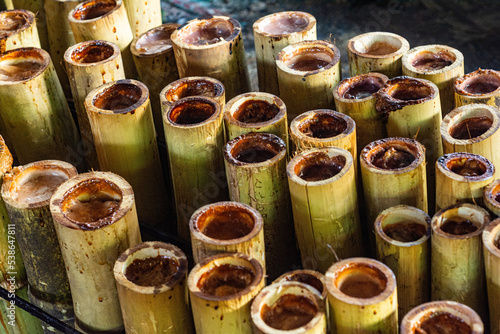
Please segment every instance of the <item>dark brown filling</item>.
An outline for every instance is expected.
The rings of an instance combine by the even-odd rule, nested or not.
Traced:
[[[109,45],[98,42],[93,43],[85,45],[76,49],[71,55],[72,60],[79,63],[96,63],[107,59],[111,57],[114,53],[113,48]]]
[[[430,51],[426,51],[418,54],[413,60],[412,65],[417,69],[424,72],[432,71],[441,69],[446,67],[452,64],[455,60],[453,55],[446,51],[440,51],[436,53]]]
[[[265,323],[271,327],[280,330],[292,330],[303,326],[310,322],[314,318],[317,313],[318,309],[310,299],[304,296],[300,296],[291,294],[284,294],[271,306],[263,305],[261,312],[261,316]]]
[[[316,47],[309,47],[311,48],[304,49],[283,59],[284,64],[289,68],[294,70],[301,71],[312,71],[320,69],[326,66],[331,63],[334,59],[334,55],[322,48]]]
[[[170,118],[173,122],[177,124],[184,125],[195,124],[203,122],[211,117],[215,113],[215,109],[213,105],[205,102],[199,101],[191,101],[188,103],[181,104],[172,109],[170,113]]]
[[[388,149],[384,149],[375,154],[371,159],[371,163],[378,168],[390,170],[404,168],[408,166],[415,160],[415,156],[411,153],[403,150],[398,149],[394,147],[389,147]]]
[[[301,31],[305,29],[308,26],[309,22],[307,18],[297,14],[294,13],[290,14],[277,15],[262,22],[259,26],[261,30],[269,34],[274,35],[283,35]]]
[[[166,96],[169,101],[174,102],[182,98],[186,97],[195,96],[216,97],[217,95],[222,93],[216,85],[209,81],[197,80],[187,82],[167,92]]]
[[[81,6],[79,9],[74,12],[73,17],[78,20],[88,20],[100,17],[104,15],[113,10],[116,6],[116,2],[113,0],[106,0],[100,1],[98,0],[86,5]]]
[[[249,286],[255,278],[253,271],[246,267],[227,264],[222,264],[224,265],[217,266],[202,274],[197,284],[197,286],[203,293],[214,296],[227,296],[236,294]]]
[[[0,63],[0,80],[5,81],[20,81],[28,79],[41,70],[44,65],[40,62],[33,60],[21,60],[14,63],[9,62],[5,61]]]
[[[248,223],[249,221],[245,219],[241,219],[239,215],[233,212],[229,211],[227,212],[220,212],[207,223],[206,223],[201,232],[210,238],[221,240],[228,240],[237,239],[243,237],[247,235],[251,232],[253,227]]]
[[[343,98],[352,99],[362,99],[370,96],[378,91],[381,87],[380,83],[375,80],[368,79],[360,82],[357,82],[353,84],[346,90],[342,96]]]
[[[272,104],[262,100],[248,100],[240,105],[233,115],[234,118],[239,121],[245,123],[256,123],[265,122],[270,120],[274,118],[279,112],[279,108],[276,104]]]
[[[472,233],[477,231],[478,227],[474,223],[469,220],[458,217],[453,217],[446,220],[440,228],[440,229],[446,233],[454,235],[464,235]]]
[[[381,42],[376,42],[368,47],[364,52],[360,54],[367,55],[384,55],[393,53],[399,50],[399,48],[387,43]]]
[[[294,281],[304,283],[313,287],[321,293],[323,293],[323,284],[318,278],[313,275],[305,273],[297,273],[299,274],[294,274],[287,277],[286,276],[286,281]]]
[[[428,318],[422,321],[414,330],[414,334],[468,334],[472,333],[471,327],[463,320],[449,313],[436,313],[438,314],[433,314]]]
[[[68,175],[61,170],[45,168],[38,171],[32,171],[28,177],[24,179],[17,189],[16,192],[17,201],[22,204],[33,204],[48,200],[60,185],[64,182],[69,179]]]
[[[458,139],[470,139],[478,137],[485,133],[488,129],[492,126],[493,122],[489,117],[483,116],[481,117],[473,117],[463,120],[459,123],[451,128],[450,134],[453,138]]]
[[[498,237],[494,240],[493,244],[496,245],[494,246],[500,250],[500,237]]]
[[[256,146],[257,147],[249,147],[238,152],[234,159],[244,163],[258,163],[266,161],[273,158],[277,153],[264,147],[260,147]]]
[[[194,45],[205,45],[214,44],[231,36],[234,30],[232,23],[224,19],[211,18],[213,19],[204,20],[203,22],[195,23],[192,27],[188,26],[185,31],[186,31],[181,38],[184,43]]]
[[[126,268],[125,275],[127,279],[137,285],[144,286],[158,286],[167,283],[179,269],[179,264],[177,260],[164,256],[159,255],[159,256],[142,259],[136,259]]]
[[[169,27],[164,27],[160,26],[160,27],[141,36],[137,41],[135,47],[138,52],[145,54],[153,54],[161,52],[168,49],[172,47],[171,35],[175,29],[173,26]]]
[[[308,119],[299,125],[298,128],[303,134],[309,137],[318,138],[329,138],[334,137],[344,132],[347,128],[347,122],[342,118],[327,114],[315,114],[312,118]]]
[[[486,94],[490,93],[494,91],[500,87],[500,83],[498,82],[491,82],[486,79],[482,80],[478,78],[469,80],[472,82],[466,84],[464,89],[467,93],[472,94]]]
[[[93,102],[94,106],[101,109],[114,111],[126,109],[132,106],[140,100],[141,96],[141,89],[135,85],[131,84],[123,84],[116,84],[107,88],[103,91],[94,97]]]
[[[333,162],[329,163],[310,165],[304,167],[301,172],[298,176],[306,181],[312,182],[324,180],[332,177],[338,174],[342,169],[344,167]]]
[[[0,39],[6,38],[16,31],[22,27],[28,22],[28,18],[24,13],[20,12],[2,12],[0,15]]]
[[[392,98],[404,101],[411,101],[423,99],[428,97],[432,93],[429,87],[421,85],[409,83],[407,84],[399,84],[394,88],[390,94]]]
[[[359,267],[346,274],[347,277],[343,280],[339,288],[341,292],[351,297],[366,299],[377,296],[383,292],[387,284],[385,280],[377,270],[367,267]]]
[[[495,197],[495,201],[499,203],[500,203],[500,193],[498,193]]]
[[[289,68],[299,71],[312,71],[323,68],[324,67],[329,64],[329,61],[323,60],[324,59],[313,58],[310,58],[306,59],[302,59],[290,65],[289,64]]]
[[[383,232],[390,238],[397,241],[404,242],[413,242],[418,240],[423,237],[426,233],[426,228],[424,225],[410,221],[404,221],[396,223],[387,225],[383,228]]]
[[[72,200],[72,202],[67,205],[65,215],[70,219],[77,222],[96,222],[113,214],[118,208],[121,202],[122,201],[103,193],[97,193],[85,198],[76,198]]]
[[[481,162],[475,159],[471,158],[463,157],[465,158],[458,158],[450,160],[447,164],[447,167],[453,172],[459,175],[467,177],[471,177],[483,175],[486,171],[486,166]]]

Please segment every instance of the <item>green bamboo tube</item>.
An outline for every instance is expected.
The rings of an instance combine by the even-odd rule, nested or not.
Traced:
[[[226,16],[212,16],[208,18],[195,19],[178,28],[171,36],[179,75],[182,78],[192,76],[209,76],[221,81],[225,87],[227,99],[231,99],[237,95],[250,91],[250,83],[246,63],[245,52],[242,37],[242,29],[240,23],[234,19]]]
[[[81,149],[84,154],[90,169],[99,170],[100,168],[89,119],[85,105],[85,99],[92,90],[108,82],[125,79],[125,74],[123,68],[120,51],[117,45],[106,41],[85,41],[69,47],[64,54],[65,67],[70,85],[77,116],[80,133],[82,140]]]
[[[173,245],[160,242],[145,242],[128,249],[119,256],[114,266],[114,272],[126,333],[154,333],[177,334],[190,334],[194,332],[187,294],[187,287],[186,283],[188,270],[188,264],[186,256],[180,249]]]
[[[50,207],[70,284],[74,307],[76,328],[87,333],[117,333],[123,331],[123,323],[113,271],[116,260],[125,250],[141,242],[139,227],[132,188],[121,176],[107,172],[90,172],[75,176],[61,185],[51,198]]]
[[[230,200],[247,204],[256,209],[262,216],[264,220],[264,238],[265,242],[267,273],[269,277],[274,278],[293,267],[296,252],[292,224],[292,214],[288,186],[285,173],[287,160],[286,155],[286,144],[276,135],[264,133],[248,133],[235,138],[227,143],[223,150],[227,179],[229,187]]]
[[[265,251],[264,232],[263,228],[264,222],[262,216],[257,210],[246,204],[235,202],[216,202],[218,203],[209,204],[202,207],[195,211],[191,217],[189,224],[194,262],[198,263],[211,256],[222,253],[241,253],[257,260],[265,270],[266,266],[265,259]]]
[[[169,200],[164,184],[151,109],[149,99],[149,93],[147,87],[139,81],[126,79],[110,82],[100,86],[89,93],[86,98],[85,105],[90,122],[99,163],[101,169],[114,172],[125,178],[132,186],[136,195],[137,210],[141,221],[165,230],[165,209],[168,213]]]
[[[47,26],[46,21],[46,13],[44,7],[44,1],[36,0],[10,0],[13,5],[13,9],[23,9],[28,10],[36,15],[37,27],[41,48],[47,51],[49,50],[49,43]]]
[[[484,334],[484,326],[482,321],[478,314],[472,309],[466,305],[451,301],[433,301],[418,306],[413,309],[403,317],[400,334],[427,333],[437,331],[439,332],[480,334]]]
[[[129,23],[134,37],[138,37],[149,30],[162,24],[161,1],[159,0],[138,1],[134,0],[123,0],[124,5],[126,10]]]
[[[194,211],[204,205],[228,199],[222,150],[224,143],[224,133],[222,121],[221,105],[211,98],[198,96],[183,98],[175,102],[164,112],[163,117],[165,132],[165,137],[167,145],[177,213],[177,227],[178,233],[185,241],[189,241],[189,220]]]
[[[259,86],[259,91],[269,93],[275,95],[279,95],[279,90],[276,65],[276,59],[280,51],[285,47],[292,44],[306,40],[317,40],[316,25],[316,19],[311,14],[298,11],[288,11],[275,13],[259,18],[253,25],[254,44],[255,48]]]
[[[8,301],[0,298],[0,319],[2,320],[0,324],[0,332],[8,334],[42,334],[44,333],[39,319],[20,308],[14,305]],[[28,301],[28,285],[26,285],[19,289],[15,290],[15,295],[27,301]]]
[[[464,58],[462,53],[458,50],[445,45],[436,45],[432,45],[418,46],[405,53],[402,58],[402,69],[403,75],[429,80],[435,84],[439,90],[442,112],[443,117],[455,108],[454,93],[454,84],[456,79],[464,75]]]
[[[336,109],[339,112],[347,115],[353,119],[356,125],[356,135],[357,147],[360,150],[371,142],[380,139],[387,137],[385,126],[382,119],[375,109],[376,100],[373,94],[379,90],[388,80],[387,76],[376,72],[360,75],[341,81],[333,91]],[[354,154],[359,155],[360,151]]]
[[[13,0],[1,0],[0,2],[0,6],[2,9],[3,10],[9,10],[14,9],[14,7],[12,1]]]
[[[431,218],[424,211],[408,205],[397,205],[381,212],[375,220],[374,227],[376,235],[377,259],[387,265],[395,273],[398,293],[398,313],[401,318],[415,307],[430,300],[430,239],[431,231],[430,224]]]
[[[332,109],[334,105],[333,97],[331,93],[334,86],[338,84],[341,80],[340,52],[335,45],[324,41],[303,41],[285,47],[278,55],[276,59],[277,73],[279,89],[279,95],[287,107],[288,118],[289,122],[302,113],[310,110],[323,108]]]
[[[221,110],[223,110],[225,106],[225,89],[223,84],[219,80],[209,77],[194,76],[182,78],[171,83],[164,87],[160,94],[160,97],[162,109],[162,113],[167,112],[169,107],[178,100],[186,97],[195,96],[203,96],[213,98],[216,102],[220,104]]]
[[[258,261],[243,254],[235,253],[231,254],[221,254],[210,257],[195,266],[188,275],[188,287],[195,326],[197,334],[254,334],[251,319],[251,303],[254,298],[265,285],[263,270]]]
[[[491,333],[496,334],[500,333],[500,323],[498,320],[500,317],[500,219],[497,218],[489,223],[485,228],[482,235],[483,247],[485,263],[485,270],[487,287]]]
[[[356,333],[398,333],[397,290],[395,277],[392,271],[385,265],[378,261],[367,258],[351,258],[333,264],[326,273],[326,284],[330,308],[332,325],[331,330],[333,334]]]
[[[390,78],[398,76],[402,74],[402,57],[409,49],[409,44],[407,40],[399,35],[387,32],[371,32],[359,35],[350,39],[347,44],[347,51],[349,62],[350,75],[351,77],[372,72],[378,72],[383,74]]]
[[[290,161],[286,168],[292,204],[295,232],[302,259],[302,267],[309,269],[313,269],[324,272],[335,262],[341,259],[355,256],[359,256],[363,253],[355,177],[355,172],[352,155],[343,149],[331,147],[307,150],[297,155]]]
[[[282,281],[283,282],[274,283],[260,291],[252,303],[251,313],[253,325],[255,326],[254,333],[261,334],[282,334],[286,333],[301,334],[322,334],[327,332],[327,322],[325,306],[320,293],[314,288],[309,285],[303,283]]]
[[[497,179],[485,187],[483,195],[484,203],[487,208],[495,215],[500,218],[500,179]]]
[[[454,87],[455,107],[459,107],[470,104],[485,104],[497,107],[500,107],[500,72],[498,71],[488,69],[486,70],[479,69],[475,71],[462,76],[456,79],[454,83]]]
[[[20,9],[11,9],[13,10],[1,11],[0,14],[0,21],[6,22],[2,28],[2,36],[0,39],[0,52],[2,53],[9,50],[26,47],[35,47],[40,48],[40,43],[34,14],[28,10]]]
[[[44,160],[17,167],[4,176],[4,180],[1,191],[10,218],[15,227],[16,238],[25,264],[29,285],[30,301],[50,314],[68,323],[73,322],[73,315],[72,302],[69,284],[62,256],[49,206],[50,197],[59,185],[77,174],[76,169],[68,163],[55,160]],[[43,324],[44,328],[49,332],[56,331]]]
[[[432,300],[451,300],[465,304],[474,309],[483,319],[487,319],[488,308],[486,302],[486,292],[483,253],[481,235],[490,218],[486,210],[478,206],[466,203],[446,207],[435,214],[431,223],[432,230],[431,245],[431,296]]]

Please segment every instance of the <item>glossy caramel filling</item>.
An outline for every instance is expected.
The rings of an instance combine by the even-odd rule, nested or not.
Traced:
[[[115,0],[97,0],[92,2],[84,4],[74,11],[73,17],[78,20],[89,20],[97,18],[105,15],[113,10],[117,5]]]
[[[171,121],[177,124],[184,125],[188,125],[197,124],[205,121],[211,117],[215,112],[215,107],[211,104],[206,102],[200,101],[191,101],[178,105],[171,110],[169,117]]]
[[[229,208],[221,211],[216,212],[203,219],[204,221],[198,224],[203,226],[200,230],[205,235],[210,238],[220,240],[229,240],[241,238],[249,234],[252,230],[254,226],[254,222],[250,215],[234,209]]]
[[[308,137],[317,138],[329,138],[334,137],[342,133],[346,130],[348,125],[346,121],[342,118],[334,116],[335,115],[317,113],[312,116],[312,117],[305,120],[300,124],[298,126],[298,130]]]
[[[446,233],[454,235],[464,235],[472,233],[477,231],[478,227],[474,223],[469,220],[458,217],[452,217],[447,219],[439,228]]]
[[[73,51],[71,55],[71,59],[76,62],[81,63],[87,64],[92,63],[96,63],[110,58],[114,54],[114,50],[112,46],[101,42],[92,42],[94,43],[89,43],[77,48]]]
[[[0,39],[6,38],[21,28],[29,22],[25,14],[21,12],[0,12]]]
[[[274,118],[280,112],[279,108],[276,104],[272,103],[262,100],[248,100],[241,104],[234,113],[233,117],[237,120],[244,123],[259,123],[268,121]]]
[[[37,168],[33,167],[20,174],[19,174],[17,178],[20,182],[16,187],[14,191],[14,196],[20,205],[27,205],[40,203],[49,200],[60,184],[69,179],[68,175],[61,170],[49,168]],[[23,174],[27,176],[23,178]]]
[[[388,43],[382,42],[375,42],[367,47],[365,51],[360,54],[365,55],[382,55],[391,54],[398,51],[400,47],[396,47]]]
[[[28,79],[32,77],[37,73],[44,67],[43,63],[37,60],[28,58],[27,59],[19,58],[17,59],[10,59],[4,61],[0,60],[0,80],[3,81],[15,82],[16,81],[22,81]]]
[[[351,297],[365,299],[372,298],[379,295],[386,289],[387,281],[383,274],[378,269],[363,265],[355,265],[355,266],[344,269],[338,279],[340,282],[338,283],[340,291]]]
[[[166,97],[170,102],[174,102],[182,98],[186,97],[195,96],[216,97],[222,93],[222,89],[213,83],[209,81],[201,80],[192,80],[184,83],[170,90],[166,93]]]
[[[312,154],[305,157],[295,166],[295,172],[297,176],[306,181],[311,182],[321,181],[336,176],[345,167],[346,159],[344,156],[339,156],[329,157],[326,153],[320,152],[321,153]]]
[[[387,225],[383,227],[383,232],[390,238],[397,241],[404,242],[413,242],[418,240],[425,236],[427,230],[425,226],[419,223],[411,221],[403,221],[396,223]]]
[[[246,163],[258,163],[266,161],[276,156],[277,152],[271,150],[264,147],[257,146],[253,147],[249,147],[244,149],[240,151],[235,155],[235,159],[241,162]]]
[[[105,89],[94,97],[93,102],[94,106],[101,109],[114,111],[119,110],[127,109],[135,104],[140,100],[142,93],[140,88],[136,85],[130,84],[120,83],[122,84],[115,84]]]
[[[382,169],[393,170],[407,167],[416,159],[414,155],[407,151],[393,147],[384,148],[376,153],[371,158],[371,164],[377,167]]]
[[[180,38],[184,43],[192,45],[208,45],[217,43],[231,36],[235,28],[231,22],[227,20],[219,18],[213,18],[204,20],[193,23],[182,29],[179,35]]]
[[[450,134],[453,138],[461,140],[476,138],[480,136],[490,129],[493,123],[493,122],[490,118],[485,116],[479,117],[473,117],[463,120],[456,125],[451,128]]]
[[[342,97],[348,99],[362,99],[370,96],[380,90],[383,84],[377,79],[368,78],[361,81],[355,82],[349,86],[347,90],[342,94]]]
[[[323,288],[324,290],[323,283],[318,278],[313,275],[305,273],[298,273],[286,277],[285,281],[294,281],[303,283],[313,287],[321,293],[323,293]]]
[[[431,96],[432,92],[431,88],[425,85],[412,81],[410,82],[400,82],[393,86],[389,93],[391,97],[398,100],[407,101],[413,101],[427,98]]]
[[[470,326],[463,320],[449,313],[445,312],[435,313],[430,316],[419,323],[414,329],[413,333],[416,334],[471,334],[472,330]]]
[[[452,159],[447,162],[447,168],[456,174],[467,177],[473,177],[482,175],[486,172],[487,168],[482,162],[472,158],[462,157],[464,158],[458,158]]]
[[[177,260],[166,256],[159,255],[159,256],[142,259],[134,259],[131,264],[127,266],[125,273],[127,279],[137,285],[144,286],[159,286],[168,283],[172,278],[174,274],[178,272],[179,268],[179,264]]]
[[[442,69],[453,64],[456,58],[453,54],[447,51],[432,52],[430,51],[424,51],[419,53],[413,58],[412,62],[412,66],[418,70],[424,72],[428,72],[437,70]]]
[[[202,274],[197,283],[197,287],[204,293],[213,296],[221,297],[225,296],[234,295],[240,292],[251,285],[251,284],[255,278],[255,275],[252,270],[246,267],[227,264],[223,264],[215,267]]]
[[[309,20],[304,16],[300,14],[294,13],[285,13],[281,14],[275,15],[262,21],[259,25],[259,29],[266,33],[277,36],[290,34],[295,32],[299,32],[305,30],[309,24]]]
[[[290,55],[286,55],[283,60],[284,65],[291,69],[299,71],[312,71],[320,69],[328,65],[334,60],[334,56],[332,52],[327,50],[323,48],[313,46],[308,48],[302,49]]]
[[[144,34],[137,40],[135,47],[137,51],[143,54],[148,55],[159,53],[171,48],[172,46],[171,35],[175,29],[174,27],[168,28],[161,27],[159,28]]]
[[[487,75],[482,76],[474,76],[468,79],[462,84],[464,91],[470,94],[476,94],[478,95],[492,93],[500,87],[500,78]]]
[[[280,330],[292,330],[304,326],[314,318],[318,311],[316,306],[308,297],[290,294],[284,294],[271,306],[264,304],[261,310],[261,317],[268,326]]]

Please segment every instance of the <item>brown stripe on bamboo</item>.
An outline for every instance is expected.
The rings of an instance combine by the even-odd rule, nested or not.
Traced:
[[[500,322],[497,320],[500,319],[500,219],[497,218],[489,223],[485,228],[482,235],[483,247],[485,263],[485,270],[488,298],[490,321],[490,329],[491,333],[500,333]]]
[[[497,179],[485,187],[483,195],[484,201],[485,206],[495,215],[500,218],[500,179]]]
[[[0,38],[0,53],[4,53],[6,51],[19,48],[28,47],[33,47],[40,48],[40,42],[34,14],[30,11],[23,9],[13,9],[13,10],[0,11],[0,19],[3,23],[2,28],[2,35]]]
[[[482,70],[484,69],[479,69],[456,79],[454,83],[454,89],[455,107],[458,107],[470,104],[485,104],[497,107],[500,107],[500,72],[490,69]]]
[[[149,30],[162,24],[161,0],[136,1],[137,0],[123,0],[124,5],[126,10],[129,23],[134,37],[138,37]]]

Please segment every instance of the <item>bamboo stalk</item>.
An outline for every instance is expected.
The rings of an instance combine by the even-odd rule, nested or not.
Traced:
[[[310,110],[323,108],[332,109],[334,105],[332,92],[332,88],[339,83],[341,79],[340,52],[335,45],[324,41],[303,41],[285,47],[278,55],[276,59],[277,73],[280,97],[284,102],[287,107],[288,119],[291,121],[300,114]]]
[[[216,102],[220,104],[221,110],[223,110],[225,106],[225,89],[223,84],[219,80],[209,77],[199,77],[194,76],[182,78],[171,83],[164,87],[160,94],[160,97],[162,109],[162,113],[167,112],[170,106],[179,99],[192,96],[203,96],[213,98]]]
[[[0,6],[2,9],[3,10],[9,10],[14,9],[13,2],[12,4],[12,0],[4,0],[0,1]]]
[[[454,83],[454,87],[455,107],[459,107],[470,104],[485,104],[497,107],[500,107],[500,72],[493,70],[485,70],[480,69],[462,76],[456,79]]]
[[[387,137],[385,126],[382,119],[375,109],[376,100],[373,94],[379,90],[388,80],[387,76],[376,72],[360,75],[342,80],[333,91],[333,94],[337,111],[347,115],[353,119],[356,125],[356,134],[357,146],[360,150],[371,142],[380,139]],[[354,154],[359,155],[360,151]]]
[[[442,112],[443,117],[455,108],[454,97],[454,84],[456,79],[464,75],[464,58],[462,53],[458,50],[445,45],[434,45],[417,46],[405,53],[402,58],[402,71],[403,75],[429,80],[435,84],[439,90]]]
[[[397,291],[395,276],[387,266],[375,260],[367,258],[351,258],[333,264],[326,273],[326,284],[330,308],[332,325],[331,329],[333,334],[356,333],[398,333]]]
[[[316,25],[316,19],[311,14],[298,11],[288,11],[275,13],[259,18],[253,25],[253,30],[259,85],[259,91],[279,95],[279,90],[276,63],[276,59],[280,51],[285,47],[292,44],[306,40],[317,40]]]
[[[258,261],[243,254],[236,253],[232,254],[221,254],[210,257],[195,266],[191,271],[188,277],[188,287],[195,326],[197,334],[217,333],[224,334],[248,334],[253,333],[251,318],[251,303],[254,298],[265,285],[263,270]]]
[[[327,323],[325,305],[320,293],[314,288],[304,283],[282,281],[268,286],[261,290],[252,303],[251,313],[253,325],[255,326],[254,333],[261,334],[276,334],[280,333],[309,334],[322,334],[327,332]]]
[[[8,301],[0,298],[0,320],[2,321],[0,324],[0,332],[8,334],[44,334],[40,321],[37,317],[31,315],[27,312]],[[28,285],[26,285],[19,289],[15,290],[15,295],[27,301],[28,301]]]
[[[165,230],[165,211],[169,211],[169,201],[163,179],[149,97],[148,89],[143,83],[133,80],[117,80],[100,86],[89,93],[85,101],[85,105],[90,122],[99,163],[101,169],[111,171],[125,178],[132,186],[136,195],[137,210],[141,221]]]
[[[13,4],[13,9],[23,9],[28,10],[35,14],[36,14],[37,28],[39,38],[40,42],[41,48],[48,51],[49,49],[49,43],[47,26],[46,21],[46,13],[44,7],[44,1],[36,0],[11,0],[12,6]]]
[[[20,9],[13,9],[13,10],[0,11],[0,21],[4,22],[2,29],[2,36],[0,39],[0,53],[18,48],[29,47],[35,47],[40,48],[40,43],[34,14],[28,10]]]
[[[192,76],[209,76],[221,81],[225,87],[227,100],[239,95],[250,90],[250,85],[242,36],[242,29],[240,23],[234,19],[226,16],[213,16],[209,18],[194,19],[179,28],[171,35],[179,76],[182,78]]]
[[[223,150],[230,198],[233,201],[244,203],[256,209],[262,216],[264,220],[264,238],[265,242],[267,273],[269,277],[274,278],[293,267],[296,253],[292,223],[292,214],[288,186],[285,173],[287,160],[286,155],[286,145],[280,138],[275,135],[264,133],[248,133],[235,138],[227,143]]]
[[[138,1],[132,0],[123,0],[124,5],[126,9],[127,13],[128,20],[134,37],[138,37],[149,30],[162,24],[161,1],[159,0]]]
[[[296,155],[286,167],[292,204],[295,232],[300,250],[303,268],[316,269],[321,272],[325,272],[331,264],[343,258],[358,256],[363,253],[355,177],[352,154],[340,148],[329,147],[308,150]]]
[[[85,332],[116,332],[123,331],[123,323],[113,271],[113,267],[119,255],[127,249],[141,242],[139,227],[132,188],[121,176],[107,172],[90,172],[75,176],[61,185],[51,198],[50,207],[68,276],[75,309],[75,320],[76,328]]]
[[[490,320],[490,330],[492,334],[496,334],[500,333],[500,323],[498,320],[500,317],[500,219],[495,219],[488,224],[485,228],[482,235],[484,257],[485,261],[485,268]]]
[[[235,202],[218,202],[212,204],[206,205],[195,211],[191,217],[189,224],[194,262],[198,263],[202,262],[205,258],[222,253],[241,253],[257,260],[265,270],[266,266],[265,261],[265,253],[264,232],[263,228],[264,222],[262,216],[257,210],[246,204]]]
[[[126,333],[154,333],[177,334],[189,334],[194,332],[187,294],[187,287],[186,283],[188,270],[188,262],[186,256],[180,249],[173,245],[160,242],[145,242],[128,249],[119,256],[114,266],[114,272]]]
[[[495,215],[500,218],[500,179],[497,179],[485,187],[483,195],[484,201],[485,206]]]
[[[401,318],[415,307],[430,300],[430,239],[431,231],[430,224],[431,218],[424,211],[408,205],[397,205],[381,212],[375,220],[374,227],[376,235],[377,259],[387,265],[393,272],[396,278],[398,294],[398,313]]]
[[[431,292],[432,300],[451,300],[465,304],[474,309],[483,319],[487,319],[486,290],[481,235],[490,218],[486,210],[475,205],[464,203],[450,206],[442,209],[433,216],[431,224],[432,232],[431,241],[432,245],[431,258]]]

